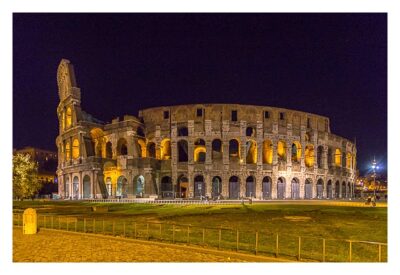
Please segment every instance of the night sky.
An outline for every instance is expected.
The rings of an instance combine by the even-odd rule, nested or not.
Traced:
[[[69,59],[74,65],[78,85],[81,89],[83,109],[98,119],[108,122],[113,118],[127,114],[138,115],[138,110],[158,106],[201,103],[233,103],[263,105],[300,110],[330,117],[332,133],[357,141],[358,167],[363,173],[374,156],[386,167],[387,149],[387,14],[13,14],[13,148],[32,146],[56,151],[55,139],[58,133],[58,122],[56,110],[59,101],[56,78],[57,66],[62,58]]]

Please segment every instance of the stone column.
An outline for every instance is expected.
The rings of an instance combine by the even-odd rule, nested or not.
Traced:
[[[212,179],[210,174],[208,173],[207,172],[204,176],[205,186],[206,189],[205,194],[207,196],[210,198],[211,198],[212,184]]]
[[[277,199],[277,179],[278,179],[275,175],[275,174],[274,172],[271,178],[272,182],[271,183],[271,199]]]
[[[79,194],[78,197],[80,199],[84,198],[83,197],[83,184],[82,171],[80,171],[79,174],[79,186],[78,191],[79,189],[78,194]]]

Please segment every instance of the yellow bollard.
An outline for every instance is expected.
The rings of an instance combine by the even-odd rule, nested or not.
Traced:
[[[37,232],[37,215],[36,210],[32,208],[27,208],[23,213],[23,234],[36,234]]]

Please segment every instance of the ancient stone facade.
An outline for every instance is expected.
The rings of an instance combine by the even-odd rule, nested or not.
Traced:
[[[59,120],[59,135],[56,140],[58,148],[58,162],[59,194],[65,198],[79,199],[94,198],[131,198],[146,197],[169,198],[208,198],[230,199],[251,198],[260,199],[347,198],[352,196],[356,169],[356,148],[353,142],[330,133],[329,118],[313,114],[274,107],[233,104],[199,104],[150,108],[139,111],[138,117],[127,115],[122,118],[117,118],[107,125],[81,110],[81,95],[76,83],[72,64],[67,60],[62,60],[59,66],[57,77],[60,101],[57,111]]]

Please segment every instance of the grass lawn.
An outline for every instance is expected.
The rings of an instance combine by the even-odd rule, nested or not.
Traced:
[[[205,244],[216,247],[235,250],[237,245],[237,229],[240,233],[239,250],[254,252],[257,237],[258,253],[276,254],[276,234],[279,234],[279,254],[294,257],[298,256],[299,236],[301,236],[301,258],[320,260],[322,256],[323,244],[325,238],[326,261],[347,261],[349,253],[349,243],[344,240],[355,240],[387,243],[387,208],[357,207],[296,204],[280,204],[272,203],[268,204],[236,205],[164,205],[142,204],[118,204],[71,202],[40,202],[24,201],[13,203],[14,213],[20,213],[24,209],[30,207],[36,208],[39,215],[65,216],[77,217],[77,224],[70,227],[77,226],[77,231],[101,232],[102,230],[128,236],[146,237],[178,242],[188,242],[198,244]],[[376,245],[352,243],[352,261],[377,261],[378,248]],[[108,212],[102,213],[92,211],[92,206],[108,206]],[[386,260],[386,245],[382,250],[382,260]],[[39,225],[44,226],[43,221],[39,219]],[[172,234],[172,225],[175,224],[175,230]],[[53,226],[58,223],[56,216]],[[61,228],[65,228],[65,224],[60,224]],[[222,233],[217,229],[222,227]],[[219,245],[219,237],[221,233],[221,240]]]

